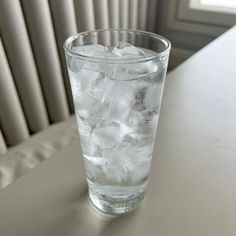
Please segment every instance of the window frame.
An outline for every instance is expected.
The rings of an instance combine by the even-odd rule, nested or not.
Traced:
[[[187,32],[194,33],[216,37],[223,33],[229,28],[235,24],[236,24],[236,14],[234,14],[229,12],[225,13],[225,12],[214,11],[214,7],[209,10],[204,5],[204,9],[199,9],[199,5],[196,4],[201,2],[198,0],[177,0],[175,1],[169,1],[170,5],[169,6],[168,18],[167,27],[170,29],[178,30]]]

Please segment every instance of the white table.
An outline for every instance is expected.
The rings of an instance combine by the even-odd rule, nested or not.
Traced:
[[[236,58],[236,27],[228,32],[195,55],[168,75],[165,90],[158,131],[157,143],[153,160],[149,187],[142,205],[136,212],[120,217],[106,216],[93,208],[87,199],[87,189],[83,172],[81,153],[78,141],[71,144],[0,192],[0,236],[114,236],[118,235],[127,236],[155,235],[166,236],[236,236]]]

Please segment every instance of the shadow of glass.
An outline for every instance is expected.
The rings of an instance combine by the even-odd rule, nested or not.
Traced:
[[[128,231],[132,229],[132,223],[138,213],[139,209],[136,209],[135,211],[128,213],[116,216],[115,216],[108,222],[105,223],[107,224],[104,224],[97,236],[102,236],[119,235],[129,235],[127,231],[128,228]],[[129,227],[124,227],[127,225],[129,225]],[[123,232],[125,233],[122,233]]]
[[[137,213],[138,209],[136,211],[122,215],[110,215],[106,214],[95,208],[89,199],[87,188],[88,185],[80,186],[80,188],[78,191],[74,191],[69,197],[67,194],[67,198],[53,213],[53,218],[47,218],[43,220],[40,230],[34,231],[34,235],[40,235],[47,236],[52,235],[63,236],[67,235],[74,236],[84,235],[85,236],[109,236],[118,234],[122,231],[121,227],[132,224],[132,220]]]

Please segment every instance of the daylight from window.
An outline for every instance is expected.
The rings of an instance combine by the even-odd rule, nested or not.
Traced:
[[[200,3],[203,5],[217,6],[220,7],[235,8],[236,8],[236,0],[200,0]]]

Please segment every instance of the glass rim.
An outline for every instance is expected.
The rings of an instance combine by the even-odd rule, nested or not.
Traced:
[[[171,48],[171,44],[169,40],[168,40],[162,36],[154,33],[140,30],[126,29],[101,29],[97,30],[91,30],[82,32],[71,36],[66,39],[63,45],[65,52],[72,56],[88,62],[103,63],[112,64],[133,63],[137,63],[144,62],[157,59],[161,59],[163,57],[168,54]],[[77,52],[70,48],[70,44],[75,40],[82,36],[85,36],[92,33],[101,32],[113,32],[111,31],[116,32],[114,31],[121,32],[131,32],[138,33],[151,37],[155,38],[157,40],[161,41],[166,47],[163,51],[159,52],[160,53],[155,52],[155,55],[147,56],[136,58],[105,58],[90,56],[84,55]]]

